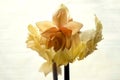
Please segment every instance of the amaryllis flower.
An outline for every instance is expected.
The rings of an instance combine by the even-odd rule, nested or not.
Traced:
[[[45,21],[37,22],[34,26],[30,24],[28,27],[29,33],[30,31],[28,38],[26,42],[28,47],[38,52],[40,56],[44,58],[47,61],[41,66],[40,71],[44,72],[46,76],[52,69],[52,63],[55,62],[57,66],[58,72],[59,73],[61,72],[60,67],[62,65],[66,65],[75,61],[76,59],[81,60],[86,57],[86,56],[90,54],[95,50],[96,50],[97,43],[102,39],[102,25],[101,23],[95,15],[95,18],[96,30],[90,30],[82,32],[80,30],[83,26],[83,24],[79,22],[75,21],[70,17],[68,8],[64,5],[62,3],[60,7],[57,11],[53,16],[52,21]]]

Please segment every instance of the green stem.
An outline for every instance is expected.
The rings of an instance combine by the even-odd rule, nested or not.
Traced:
[[[57,63],[53,62],[53,67],[52,65],[53,71],[53,80],[58,80],[58,77],[56,64]]]
[[[65,66],[64,67],[64,80],[70,80],[70,76],[68,75],[70,75],[69,68],[69,63]]]

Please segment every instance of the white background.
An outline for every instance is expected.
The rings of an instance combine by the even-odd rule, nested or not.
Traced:
[[[41,57],[38,56],[37,52],[33,51],[30,49],[26,48],[26,43],[25,43],[28,34],[27,25],[31,23],[35,23],[37,21],[47,20],[51,20],[53,14],[61,3],[63,3],[69,8],[71,15],[74,20],[82,22],[84,26],[82,30],[86,29],[95,28],[93,19],[95,13],[96,14],[102,22],[104,27],[103,30],[103,38],[104,38],[98,45],[98,50],[93,53],[83,60],[78,62],[78,61],[74,62],[71,66],[71,70],[70,72],[71,76],[71,80],[120,80],[120,52],[119,54],[120,48],[120,0],[65,0],[13,0],[0,0],[0,80],[52,80],[52,76],[51,72],[46,78],[43,73],[39,72],[38,73],[39,68],[44,61]],[[63,80],[63,76],[59,76],[59,80]]]

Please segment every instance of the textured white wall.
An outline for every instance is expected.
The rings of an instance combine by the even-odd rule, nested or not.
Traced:
[[[50,74],[46,77],[44,77],[43,73],[38,72],[40,66],[44,61],[42,58],[37,55],[37,53],[27,48],[26,49],[25,39],[26,41],[28,31],[27,30],[27,25],[31,23],[35,23],[36,21],[47,20],[51,20],[52,15],[53,13],[61,3],[65,3],[66,5],[69,9],[74,20],[81,21],[84,25],[84,26],[82,30],[89,28],[94,28],[93,15],[95,14],[99,17],[102,22],[104,27],[103,32],[104,37],[103,41],[99,43],[98,47],[99,49],[92,54],[88,56],[88,57],[81,61],[76,61],[75,63],[71,64],[71,80],[120,80],[120,57],[119,59],[120,53],[119,55],[120,47],[120,36],[119,38],[120,32],[119,26],[120,20],[120,0],[65,0],[67,1],[61,0],[10,0],[0,0],[0,80],[49,80],[47,79],[52,80],[52,74]],[[59,76],[59,80],[63,80],[63,76]]]

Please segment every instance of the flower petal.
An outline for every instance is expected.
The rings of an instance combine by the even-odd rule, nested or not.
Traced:
[[[94,30],[87,30],[82,32],[81,32],[80,36],[80,40],[86,42],[94,38],[96,33],[96,31]]]
[[[85,44],[81,41],[80,40],[79,33],[78,33],[72,36],[72,45],[70,49],[67,54],[68,54],[67,57],[68,55],[68,59],[71,63],[72,62],[81,54],[82,54],[82,53],[85,49],[85,45],[87,44]]]
[[[59,30],[55,27],[51,27],[53,28],[50,28],[43,32],[41,35],[46,38],[50,38],[52,35],[56,35],[54,34]]]
[[[61,4],[60,8],[53,16],[53,22],[59,27],[63,26],[64,25],[70,20],[69,13],[68,9],[65,5]]]
[[[65,48],[70,49],[71,45],[72,41],[71,43],[72,30],[69,29],[65,27],[61,27],[59,28],[61,32],[66,36],[64,37],[66,42],[65,41],[66,45],[65,43]]]
[[[42,22],[37,22],[36,24],[40,31],[43,32],[48,29],[52,27],[56,27],[52,22],[48,21],[40,21]]]
[[[27,47],[32,49],[38,52],[41,57],[43,57],[45,60],[50,61],[50,60],[52,61],[51,59],[52,59],[52,56],[53,56],[53,52],[50,51],[51,51],[46,49],[45,45],[46,45],[46,39],[39,34],[39,30],[37,29],[37,27],[34,27],[31,25],[28,26],[28,30],[30,31],[28,38],[26,42],[27,43]],[[51,53],[50,52],[51,52]],[[51,54],[52,53],[52,54]]]
[[[92,53],[93,51],[97,49],[96,47],[98,42],[102,40],[102,24],[99,19],[95,16],[95,18],[96,30],[91,30],[84,32],[81,33],[81,40],[85,42],[86,44],[86,50],[83,50],[85,51],[81,54],[79,56],[78,60],[80,60]]]
[[[47,74],[52,71],[52,68],[53,62],[49,61],[44,63],[43,63],[41,67],[40,68],[40,72],[44,72],[45,76],[49,75]],[[61,68],[57,66],[57,70],[58,74],[61,74]]]
[[[71,37],[72,34],[72,30],[69,29],[65,27],[61,27],[59,28],[60,30],[65,36],[70,37]]]
[[[96,15],[95,17],[95,21],[96,29],[96,33],[95,42],[100,42],[98,41],[102,40],[102,31],[103,27],[101,22],[97,17]]]
[[[77,46],[75,48],[75,46],[71,49],[73,50],[71,54],[70,54],[72,57],[73,62],[76,58],[77,57],[79,58],[77,59],[83,59],[85,57],[81,55],[85,55],[84,54],[86,51],[86,44],[83,42],[79,42]],[[78,57],[78,56],[79,56],[80,57]]]
[[[45,62],[45,64],[44,62],[40,68],[40,72],[44,72],[45,76],[50,72],[52,71],[52,62]]]
[[[79,32],[83,25],[83,24],[78,22],[72,21],[67,24],[63,26],[71,30],[72,30],[72,35],[77,34],[75,33]]]
[[[37,28],[33,27],[33,25],[29,24],[28,27],[29,32],[34,35],[38,36],[38,32]]]
[[[69,61],[68,60],[66,57],[66,55],[67,55],[65,50],[61,50],[57,51],[55,55],[53,61],[54,59],[54,62],[58,65],[56,66],[67,65]]]
[[[72,44],[71,38],[67,37],[66,38],[66,43],[65,48],[70,49]]]

